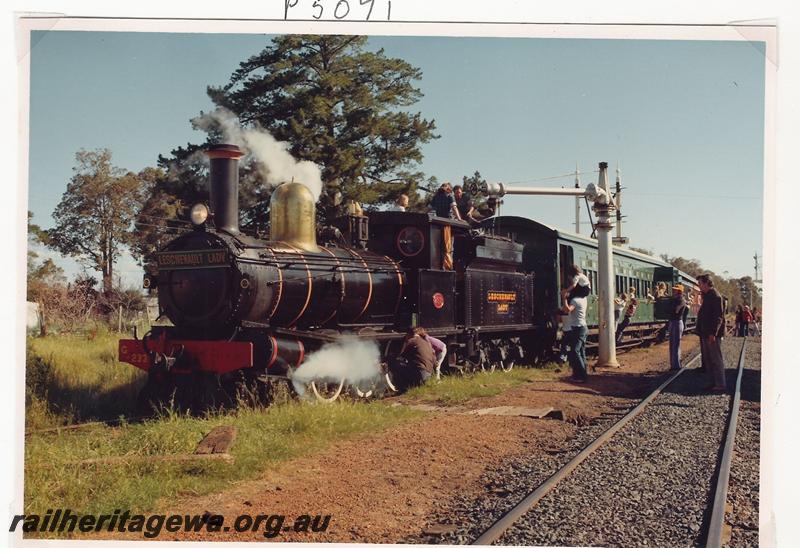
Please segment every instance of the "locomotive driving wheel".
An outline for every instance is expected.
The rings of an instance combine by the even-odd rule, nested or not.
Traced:
[[[329,382],[322,380],[311,381],[308,385],[317,400],[323,403],[332,403],[338,398],[342,391],[345,383],[344,379],[342,379],[338,382]]]
[[[508,357],[499,362],[500,369],[504,372],[510,372],[513,368],[515,364],[515,359]]]
[[[495,371],[497,364],[494,362],[487,359],[481,359],[479,362],[480,370],[483,372],[490,373]]]

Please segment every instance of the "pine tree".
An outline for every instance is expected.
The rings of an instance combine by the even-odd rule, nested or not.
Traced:
[[[386,57],[383,50],[375,52],[365,50],[366,36],[308,35],[288,35],[274,38],[269,46],[240,65],[224,87],[208,87],[208,93],[214,103],[235,113],[243,124],[261,126],[277,139],[291,144],[289,150],[297,159],[311,161],[322,167],[325,187],[319,204],[325,217],[329,218],[338,213],[336,202],[352,199],[367,204],[392,202],[401,192],[416,196],[417,183],[422,176],[414,170],[422,157],[420,145],[436,138],[434,122],[423,119],[420,113],[407,111],[422,95],[413,83],[422,77],[422,72],[405,61]]]

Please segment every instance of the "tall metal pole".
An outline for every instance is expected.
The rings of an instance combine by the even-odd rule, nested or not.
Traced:
[[[756,251],[753,256],[755,263],[755,275],[754,282],[756,282],[760,281],[759,276],[759,267],[757,251]]]
[[[610,197],[607,172],[608,168],[607,162],[601,162],[599,166],[600,170],[598,182],[598,186],[604,191],[608,199],[595,201],[593,207],[597,217],[596,225],[598,245],[598,295],[599,357],[597,366],[606,367],[619,367],[616,357],[615,328],[613,298],[614,298],[613,285],[614,276],[613,271],[612,223],[611,216],[614,206]]]
[[[581,197],[576,196],[575,201],[575,233],[580,235],[580,207]],[[574,188],[579,189],[580,187],[580,173],[576,162],[575,179],[575,183]]]
[[[619,163],[617,163],[616,172],[616,183],[615,187],[616,193],[616,209],[617,231],[617,237],[621,242],[622,238],[622,226],[621,203],[621,185],[620,170]]]

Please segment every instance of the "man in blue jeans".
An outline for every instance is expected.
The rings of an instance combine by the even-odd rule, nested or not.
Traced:
[[[568,357],[573,373],[572,382],[583,383],[588,379],[585,348],[588,331],[586,320],[587,298],[567,295],[562,295],[562,311],[566,316],[563,321],[563,328],[566,333],[570,347]]]

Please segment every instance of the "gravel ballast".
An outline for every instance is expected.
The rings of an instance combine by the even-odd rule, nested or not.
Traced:
[[[716,468],[727,419],[742,339],[724,340],[723,352],[728,374],[729,394],[711,394],[705,391],[708,380],[695,369],[683,372],[649,407],[582,464],[500,538],[498,544],[535,545],[680,546],[697,545],[703,542],[710,512],[708,506],[713,493]],[[469,543],[585,446],[620,418],[626,410],[621,409],[618,416],[610,416],[578,429],[577,434],[562,451],[544,457],[500,464],[485,475],[486,495],[478,500],[453,500],[433,522],[452,524],[451,531],[443,534],[408,538],[407,542]],[[755,514],[746,512],[737,518],[746,524],[757,523],[758,455],[756,416],[755,481],[752,485],[751,469],[740,474],[742,489],[756,496]],[[757,359],[758,351],[750,349],[747,362]],[[753,441],[749,438],[742,442],[748,447]],[[747,385],[753,378],[745,377],[743,383]],[[743,543],[753,544],[750,536]]]
[[[737,547],[750,547],[758,545],[759,535],[758,525],[760,432],[761,344],[760,338],[747,339],[745,369],[743,375],[740,410],[727,499],[733,510],[726,515],[726,521],[732,528],[730,541],[726,546]]]

